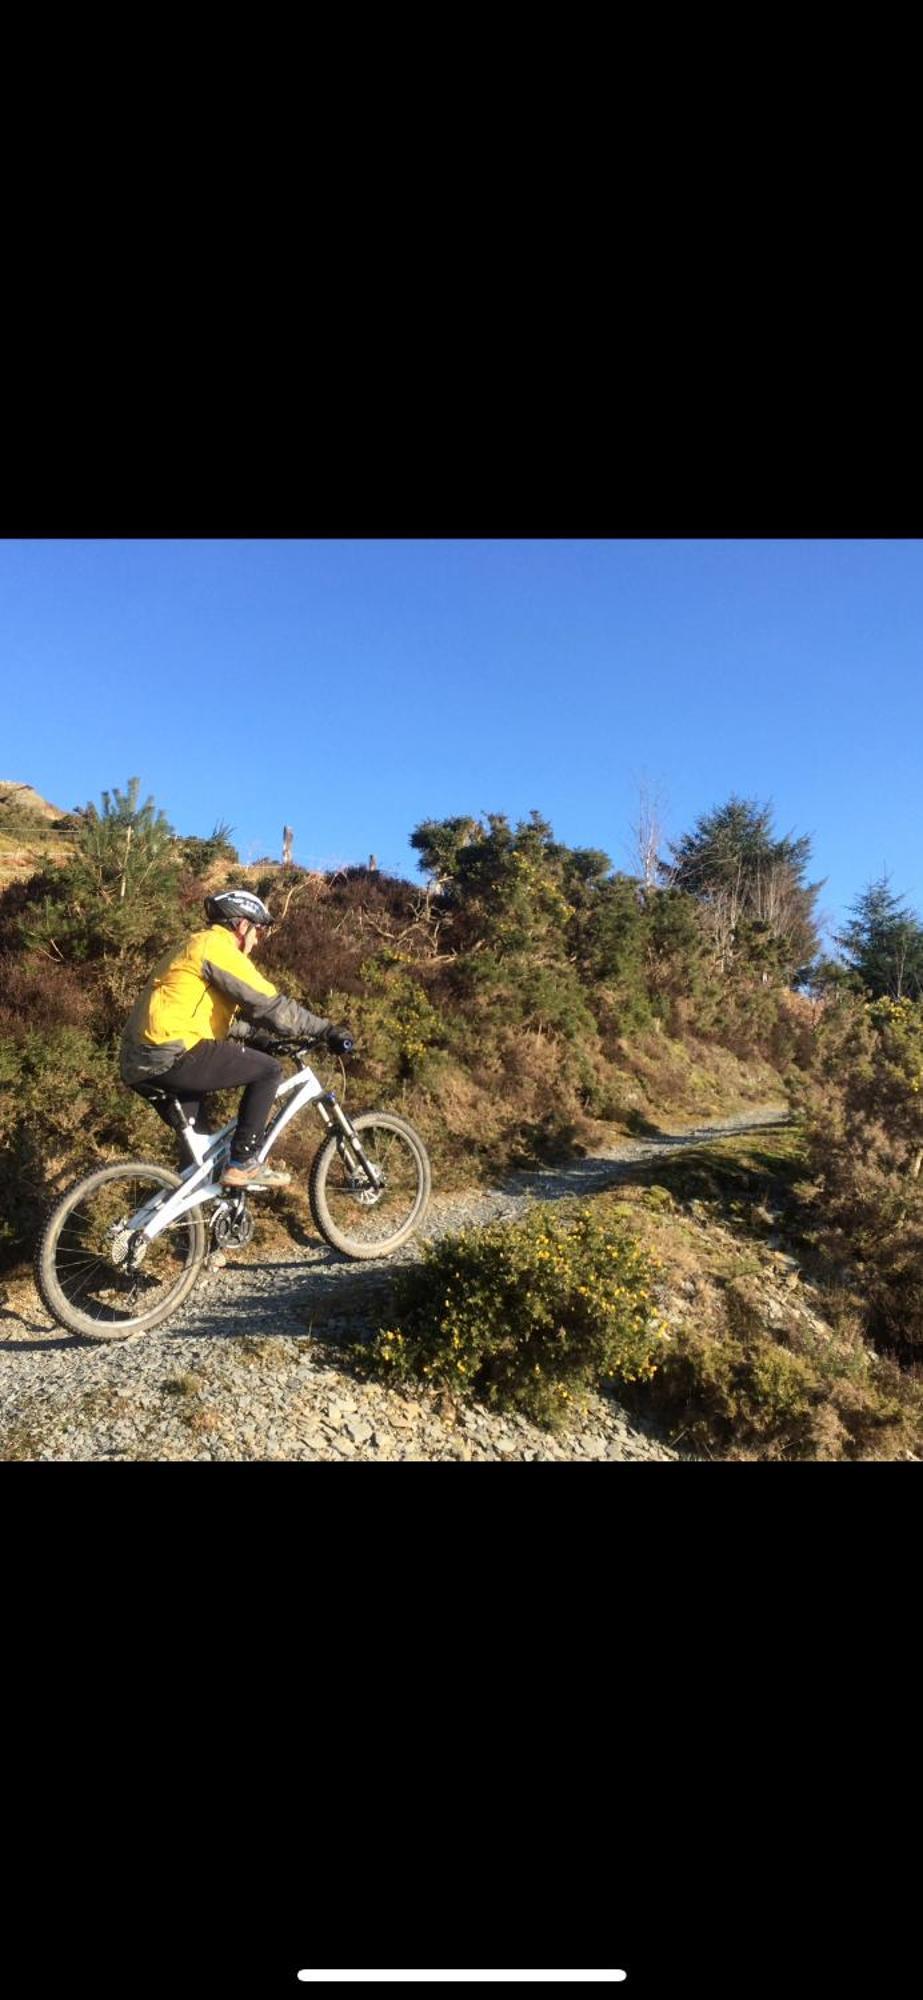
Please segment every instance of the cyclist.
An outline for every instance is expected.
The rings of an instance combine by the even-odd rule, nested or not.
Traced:
[[[273,925],[266,905],[248,890],[234,889],[207,898],[204,907],[209,926],[192,934],[181,948],[171,948],[158,963],[129,1017],[120,1046],[121,1081],[144,1097],[153,1087],[175,1096],[193,1125],[207,1093],[244,1084],[230,1162],[221,1180],[229,1187],[267,1187],[287,1184],[292,1176],[255,1162],[283,1069],[259,1044],[259,1035],[268,1031],[276,1038],[324,1038],[332,1051],[346,1053],[354,1045],[349,1031],[309,1012],[295,1000],[284,996],[248,962],[255,946]],[[256,1045],[244,1046],[256,1032]]]

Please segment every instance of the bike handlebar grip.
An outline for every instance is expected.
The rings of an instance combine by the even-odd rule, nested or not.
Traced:
[[[354,1050],[355,1044],[354,1038],[347,1029],[333,1027],[327,1031],[325,1039],[328,1047],[333,1053],[348,1054]]]

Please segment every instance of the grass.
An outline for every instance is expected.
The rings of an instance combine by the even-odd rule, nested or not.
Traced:
[[[164,1393],[177,1397],[192,1397],[198,1395],[206,1385],[204,1376],[189,1370],[188,1372],[167,1378],[161,1385]]]
[[[209,1435],[220,1429],[222,1425],[222,1418],[218,1411],[208,1406],[181,1411],[182,1420],[192,1435]]]
[[[48,1440],[26,1419],[12,1421],[0,1437],[0,1462],[34,1461],[40,1457]]]
[[[124,1415],[134,1407],[132,1399],[111,1388],[101,1387],[83,1392],[80,1398],[80,1412],[83,1417],[98,1420]]]
[[[260,1336],[244,1335],[235,1341],[236,1357],[248,1367],[261,1367],[273,1369],[283,1369],[291,1366],[296,1352],[295,1344],[292,1339],[274,1335]]]

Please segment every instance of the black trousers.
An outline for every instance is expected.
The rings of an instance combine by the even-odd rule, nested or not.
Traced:
[[[281,1064],[269,1055],[235,1042],[202,1040],[182,1056],[157,1082],[179,1100],[186,1115],[195,1123],[202,1099],[211,1092],[244,1086],[232,1152],[234,1161],[246,1161],[256,1152],[262,1140],[276,1091],[284,1072]]]

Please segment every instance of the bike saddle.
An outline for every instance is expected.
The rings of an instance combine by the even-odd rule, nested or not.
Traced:
[[[189,1123],[178,1099],[161,1086],[151,1086],[137,1092],[171,1128],[177,1131],[184,1131]]]

